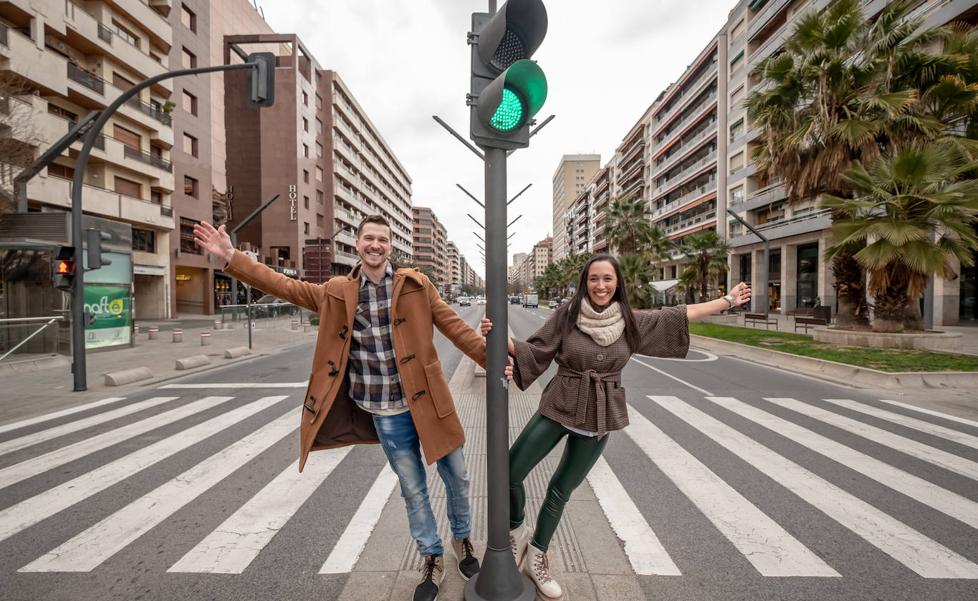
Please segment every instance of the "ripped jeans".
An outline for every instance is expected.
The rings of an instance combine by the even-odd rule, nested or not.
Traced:
[[[373,415],[374,424],[382,447],[392,469],[398,478],[402,497],[405,502],[410,532],[416,543],[421,555],[442,555],[444,551],[429,499],[425,468],[420,449],[421,445],[409,410],[398,415],[388,416]],[[447,499],[446,508],[453,537],[457,539],[467,538],[471,531],[471,513],[469,501],[469,478],[465,467],[463,451],[461,446],[437,461],[437,470],[445,486]]]

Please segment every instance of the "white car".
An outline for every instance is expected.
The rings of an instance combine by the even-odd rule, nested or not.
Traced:
[[[480,305],[485,305],[486,303],[486,299],[483,297],[478,297],[476,302]]]

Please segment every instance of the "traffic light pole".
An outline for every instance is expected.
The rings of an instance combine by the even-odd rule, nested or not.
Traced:
[[[87,391],[87,373],[84,332],[84,272],[83,265],[82,194],[84,183],[84,175],[91,152],[97,138],[103,127],[118,108],[145,88],[164,80],[182,76],[245,69],[258,69],[255,63],[243,63],[239,64],[170,71],[140,82],[124,92],[99,114],[98,118],[85,135],[81,150],[76,161],[71,193],[72,201],[71,234],[71,242],[74,248],[74,256],[78,266],[75,273],[71,307],[71,334],[73,361],[72,366],[74,391]]]

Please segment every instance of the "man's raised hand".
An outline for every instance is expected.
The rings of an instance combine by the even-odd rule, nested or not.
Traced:
[[[226,262],[230,261],[232,255],[234,250],[230,237],[226,232],[226,228],[223,224],[219,228],[215,228],[208,221],[202,221],[194,225],[194,238],[197,245],[203,250]]]

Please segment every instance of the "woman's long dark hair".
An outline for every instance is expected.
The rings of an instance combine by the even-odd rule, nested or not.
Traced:
[[[613,267],[617,280],[616,289],[611,302],[618,301],[625,323],[624,333],[629,347],[633,352],[640,347],[641,342],[639,332],[635,318],[627,298],[627,294],[618,261],[610,254],[598,254],[591,257],[582,270],[577,289],[569,304],[562,326],[562,334],[566,335],[576,326],[581,309],[581,304],[588,298],[587,287],[588,273],[593,263],[601,261],[609,262]]]

